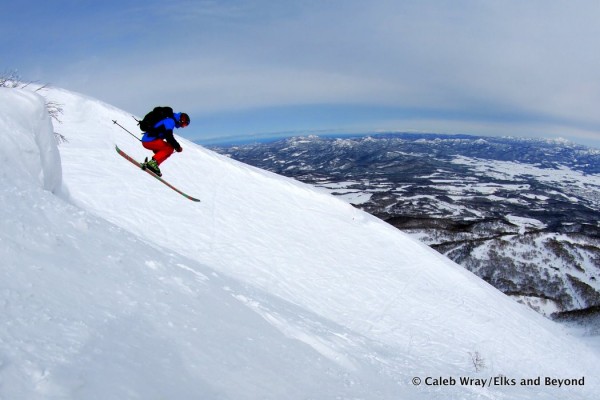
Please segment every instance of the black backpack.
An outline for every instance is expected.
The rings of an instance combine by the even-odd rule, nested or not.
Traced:
[[[154,126],[159,122],[166,118],[170,118],[175,119],[173,109],[170,107],[162,107],[158,106],[160,107],[156,107],[145,116],[139,123],[140,129],[144,132],[151,132],[155,129]]]

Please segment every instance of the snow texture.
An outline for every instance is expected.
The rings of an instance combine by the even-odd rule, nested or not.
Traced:
[[[138,142],[110,122],[115,119],[137,134],[135,121],[125,112],[82,95],[52,88],[44,96],[64,106],[60,132],[69,140],[56,149],[51,122],[40,96],[14,88],[0,90],[0,205],[0,313],[0,399],[442,399],[451,398],[474,399],[591,399],[598,390],[598,353],[554,323],[519,304],[433,250],[375,218],[320,190],[234,161],[178,137],[184,149],[160,166],[166,180],[203,201],[195,204],[167,188],[120,157],[114,150],[115,144],[140,161],[149,154]],[[480,386],[460,383],[460,376],[490,380],[501,375],[517,384]],[[572,379],[581,384],[557,387],[544,384],[545,378]],[[455,385],[431,385],[433,379],[454,378]],[[541,384],[525,386],[519,380],[541,377]],[[485,365],[474,366],[475,353]]]

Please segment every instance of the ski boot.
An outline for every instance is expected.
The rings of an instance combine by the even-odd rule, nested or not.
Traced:
[[[151,172],[160,177],[162,176],[162,174],[160,170],[157,162],[153,158],[148,161],[146,157],[146,161],[142,164],[142,169],[147,169],[151,171]]]

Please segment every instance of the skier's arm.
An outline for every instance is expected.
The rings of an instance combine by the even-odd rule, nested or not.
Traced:
[[[173,132],[172,130],[167,130],[165,137],[165,139],[175,150],[179,152],[183,150],[182,149],[180,145],[174,137]]]
[[[173,132],[173,130],[176,126],[175,122],[172,118],[168,118],[162,121],[162,125],[165,129],[165,139],[175,150],[179,152],[183,150],[182,149],[180,145],[174,137]]]

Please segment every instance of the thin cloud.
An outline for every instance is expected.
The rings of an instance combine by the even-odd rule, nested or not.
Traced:
[[[115,33],[101,29],[109,8],[101,8],[95,16],[74,16],[79,32],[75,46],[55,35],[51,44],[60,56],[53,60],[48,54],[30,69],[44,72],[36,78],[95,96],[133,112],[142,113],[150,103],[183,103],[207,118],[212,113],[274,107],[324,104],[411,109],[440,110],[440,122],[450,113],[478,121],[468,127],[480,126],[482,115],[491,121],[525,121],[580,132],[600,132],[600,56],[593,46],[600,33],[600,2],[589,0],[560,1],[556,0],[508,0],[499,2],[474,0],[436,1],[302,1],[185,1],[170,2],[143,1],[125,2],[109,23]],[[73,28],[63,34],[73,36]],[[39,37],[41,47],[45,38]]]

